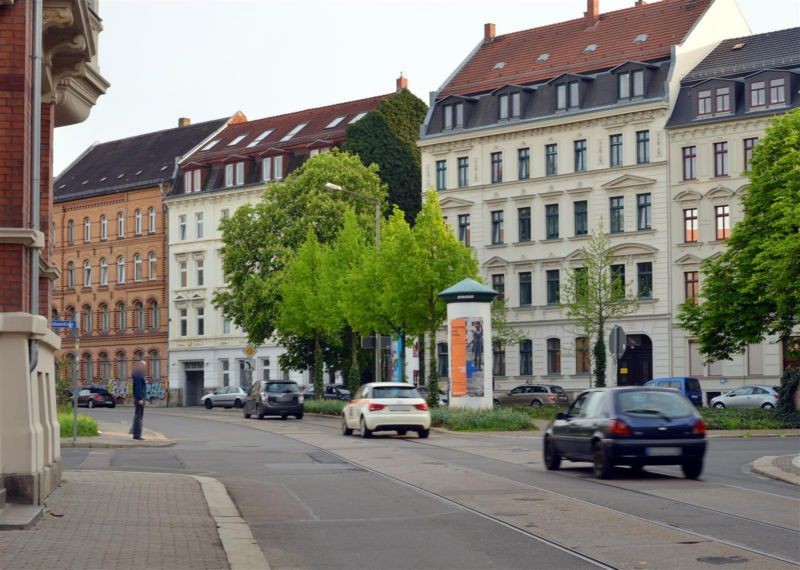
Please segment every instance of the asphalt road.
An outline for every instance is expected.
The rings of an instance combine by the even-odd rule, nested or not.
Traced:
[[[800,488],[752,474],[748,466],[757,457],[798,452],[800,438],[711,439],[702,481],[687,481],[671,468],[653,468],[636,477],[623,468],[608,482],[595,481],[587,464],[565,464],[561,472],[546,472],[541,465],[539,436],[476,436],[433,434],[430,439],[384,437],[368,440],[340,436],[337,420],[308,416],[303,420],[244,420],[238,410],[198,410],[147,410],[146,425],[180,442],[175,447],[158,449],[90,450],[63,449],[65,468],[80,468],[180,472],[215,476],[225,484],[273,568],[576,568],[604,566],[624,568],[707,568],[732,563],[737,568],[800,567]],[[93,410],[92,415],[128,423],[130,410]]]

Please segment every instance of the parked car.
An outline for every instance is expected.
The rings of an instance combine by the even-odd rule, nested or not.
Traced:
[[[540,384],[532,385],[520,385],[506,392],[500,392],[498,391],[494,393],[494,405],[514,405],[540,407],[544,405],[565,405],[569,403],[569,399],[566,393],[561,386]]]
[[[745,385],[732,390],[726,393],[712,399],[710,403],[712,407],[720,409],[725,408],[752,408],[775,409],[779,396],[777,391],[773,387],[765,385]]]
[[[447,393],[439,389],[439,404],[445,406],[449,404],[449,399]],[[418,386],[417,390],[421,397],[427,401],[429,390],[428,386]]]
[[[199,400],[207,409],[211,409],[215,406],[220,406],[229,409],[232,407],[241,408],[247,395],[247,391],[238,386],[227,386],[219,388],[212,393],[206,394]]]
[[[412,384],[394,383],[371,383],[361,386],[355,394],[353,399],[346,404],[342,414],[342,435],[351,435],[355,429],[359,429],[361,437],[368,438],[376,431],[396,431],[398,435],[406,435],[408,431],[416,431],[420,438],[427,438],[430,432],[431,418],[427,403]]]
[[[650,380],[643,385],[647,387],[658,388],[671,388],[679,391],[693,403],[698,408],[703,407],[703,395],[699,380],[692,377],[669,377]]]
[[[351,396],[350,392],[344,385],[334,384],[328,384],[324,386],[323,399],[334,400],[349,401]],[[315,396],[315,392],[313,384],[307,387],[303,393],[304,397],[308,399],[313,399]]]
[[[78,407],[85,406],[89,408],[100,407],[105,407],[114,408],[116,403],[113,397],[105,387],[99,386],[89,386],[91,387],[79,389],[77,403]],[[71,402],[73,392],[68,389],[67,393]]]
[[[291,415],[301,420],[304,414],[304,398],[297,383],[292,381],[282,380],[261,380],[253,383],[249,392],[244,400],[243,411],[244,418],[249,418],[253,415],[262,420],[265,416],[279,416],[284,419]]]
[[[615,465],[627,465],[637,470],[647,465],[680,465],[686,478],[696,479],[701,474],[706,446],[705,434],[706,426],[696,409],[686,397],[674,389],[659,389],[644,387],[623,387],[619,388],[589,390],[580,394],[565,413],[559,413],[546,431],[544,441],[544,460],[547,470],[558,470],[562,459],[593,462],[594,475],[602,479],[610,477]]]

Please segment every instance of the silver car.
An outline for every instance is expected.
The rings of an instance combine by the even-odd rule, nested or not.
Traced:
[[[211,409],[216,406],[227,408],[235,407],[242,408],[247,393],[244,389],[238,386],[226,386],[219,388],[212,393],[207,394],[202,397],[200,401],[201,405],[204,405],[207,409]]]
[[[713,398],[710,403],[711,407],[720,409],[729,408],[752,408],[775,409],[778,398],[778,393],[773,387],[764,385],[745,385],[732,390],[722,395]]]

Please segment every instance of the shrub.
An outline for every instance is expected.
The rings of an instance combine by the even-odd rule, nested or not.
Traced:
[[[744,430],[767,429],[778,429],[791,427],[779,419],[774,411],[757,408],[753,409],[728,409],[700,408],[699,410],[709,429],[714,430]]]
[[[441,407],[431,410],[432,420],[432,425],[436,427],[444,427],[456,431],[509,431],[536,430],[537,426],[533,417],[527,410],[516,408],[473,409],[455,408],[445,408]]]
[[[800,413],[797,409],[795,403],[795,399],[798,388],[800,384],[800,369],[796,368],[787,368],[782,376],[776,412],[777,417],[790,427],[800,427]]]
[[[308,413],[313,413],[337,416],[341,414],[346,402],[337,400],[324,400],[306,399],[304,403],[304,411]]]
[[[99,434],[97,422],[94,418],[83,415],[78,415],[77,430],[78,437],[98,436]],[[60,425],[60,437],[65,438],[72,437],[73,431],[73,413],[58,413],[58,421]]]

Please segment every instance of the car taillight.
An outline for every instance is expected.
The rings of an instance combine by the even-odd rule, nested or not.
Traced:
[[[428,406],[427,403],[423,403],[425,402],[421,403],[415,404],[415,408],[423,411],[428,410]]]
[[[698,419],[695,424],[692,433],[695,435],[699,435],[704,436],[706,433],[706,423],[702,419]]]
[[[385,406],[382,404],[374,403],[370,403],[368,407],[369,412],[378,411],[384,409]]]
[[[609,434],[620,436],[631,436],[631,430],[629,426],[622,420],[613,419],[609,422],[607,430]]]

